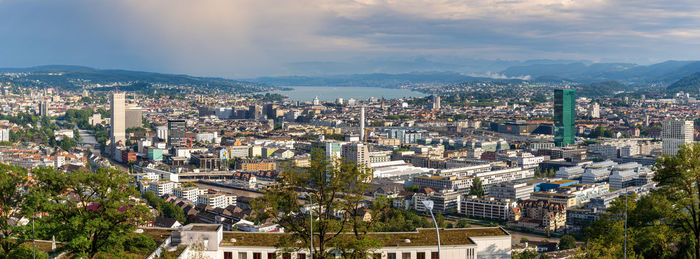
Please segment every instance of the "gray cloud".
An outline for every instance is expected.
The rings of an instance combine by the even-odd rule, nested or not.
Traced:
[[[434,68],[457,67],[461,59],[495,59],[518,60],[546,58],[551,59],[584,59],[596,61],[652,62],[670,59],[700,59],[700,8],[694,1],[610,0],[539,0],[507,1],[473,0],[469,1],[429,0],[330,0],[290,1],[216,0],[190,1],[184,0],[116,1],[64,0],[49,1],[27,0],[0,0],[0,66],[25,66],[47,64],[75,64],[111,68],[120,68],[233,77],[298,73],[305,73],[298,64],[343,64],[338,71],[356,66],[389,66],[412,61],[404,69],[418,69],[416,58],[422,58]],[[481,73],[485,71],[459,71],[467,73]]]

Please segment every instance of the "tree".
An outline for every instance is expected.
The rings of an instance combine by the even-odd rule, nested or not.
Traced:
[[[700,258],[700,221],[700,143],[683,145],[676,156],[663,155],[665,156],[658,160],[654,166],[656,172],[653,179],[664,190],[663,195],[674,205],[669,208],[673,213],[674,218],[686,232],[692,233],[694,253],[696,259]]]
[[[15,249],[19,248],[25,239],[25,228],[11,224],[13,214],[19,209],[19,217],[26,215],[30,215],[27,210],[20,210],[25,205],[26,197],[26,191],[22,189],[28,181],[26,169],[20,167],[0,163],[0,257],[8,259]]]
[[[559,244],[559,248],[560,250],[564,250],[571,249],[576,247],[576,241],[574,237],[570,235],[564,235],[560,240]]]
[[[475,195],[479,197],[483,197],[484,193],[484,192],[481,180],[478,178],[474,178],[472,185],[469,192],[470,195]]]
[[[457,222],[457,223],[456,227],[459,228],[467,228],[471,226],[469,225],[467,220],[465,219],[459,219]]]
[[[288,250],[309,249],[310,245],[310,219],[308,212],[313,214],[313,250],[314,258],[326,258],[332,248],[339,250],[346,257],[360,258],[368,255],[368,252],[381,246],[379,240],[371,238],[366,234],[373,228],[373,222],[364,222],[359,214],[361,201],[364,193],[368,188],[366,181],[370,176],[370,171],[350,162],[338,160],[332,160],[324,156],[322,151],[316,149],[312,151],[310,168],[297,168],[289,167],[283,170],[283,178],[279,179],[278,184],[265,191],[263,196],[254,200],[252,206],[257,214],[257,219],[261,222],[270,219],[284,227],[290,234],[281,239],[277,245]],[[352,238],[341,237],[342,232],[353,232]],[[371,218],[381,218],[375,211]],[[301,199],[306,199],[303,204]],[[336,213],[341,214],[337,218]]]
[[[32,170],[33,174],[38,181],[31,190],[28,198],[33,208],[46,214],[36,224],[45,239],[54,234],[58,240],[65,242],[64,249],[79,257],[86,257],[91,258],[97,254],[104,252],[119,251],[126,241],[132,237],[138,224],[144,223],[150,218],[148,209],[131,201],[129,197],[136,197],[137,191],[129,184],[131,179],[127,173],[114,169],[100,167],[94,172],[79,170],[67,174],[45,167]]]

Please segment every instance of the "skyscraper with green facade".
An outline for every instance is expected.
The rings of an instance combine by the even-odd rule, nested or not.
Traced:
[[[554,95],[554,139],[555,145],[560,147],[574,144],[575,128],[576,111],[575,110],[576,103],[575,90],[571,89],[565,89],[563,90],[555,90]]]

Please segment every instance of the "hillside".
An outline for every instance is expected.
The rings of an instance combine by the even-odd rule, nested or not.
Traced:
[[[0,80],[23,86],[44,87],[58,87],[70,90],[74,90],[86,87],[93,88],[95,84],[106,85],[116,84],[121,85],[143,84],[165,86],[174,86],[191,89],[196,91],[219,90],[240,93],[247,93],[266,90],[270,88],[262,85],[249,82],[221,78],[199,77],[194,76],[123,70],[102,70],[78,66],[40,66],[27,68],[0,68],[0,73],[12,73],[10,74],[0,75]]]
[[[674,93],[682,91],[688,93],[696,93],[700,92],[700,72],[695,73],[691,74],[680,79],[667,87],[667,91],[668,90]]]
[[[269,77],[263,77],[250,80],[252,81],[267,85],[280,86],[363,86],[372,87],[395,88],[412,85],[423,84],[451,84],[468,81],[492,80],[488,78],[473,77],[451,72],[415,72],[413,73],[391,74],[381,73],[340,75],[318,76],[311,77],[309,76],[291,76]]]

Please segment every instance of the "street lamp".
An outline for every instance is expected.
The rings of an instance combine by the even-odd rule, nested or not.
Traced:
[[[437,236],[438,254],[438,259],[440,258],[440,243],[439,228],[432,211],[434,204],[435,203],[431,200],[423,200],[422,202],[423,204],[430,213],[431,216],[435,225],[436,232]]]
[[[310,221],[310,258],[312,259],[314,258],[313,243],[313,206],[312,197],[310,193],[308,195],[309,205],[311,206],[309,207]]]

